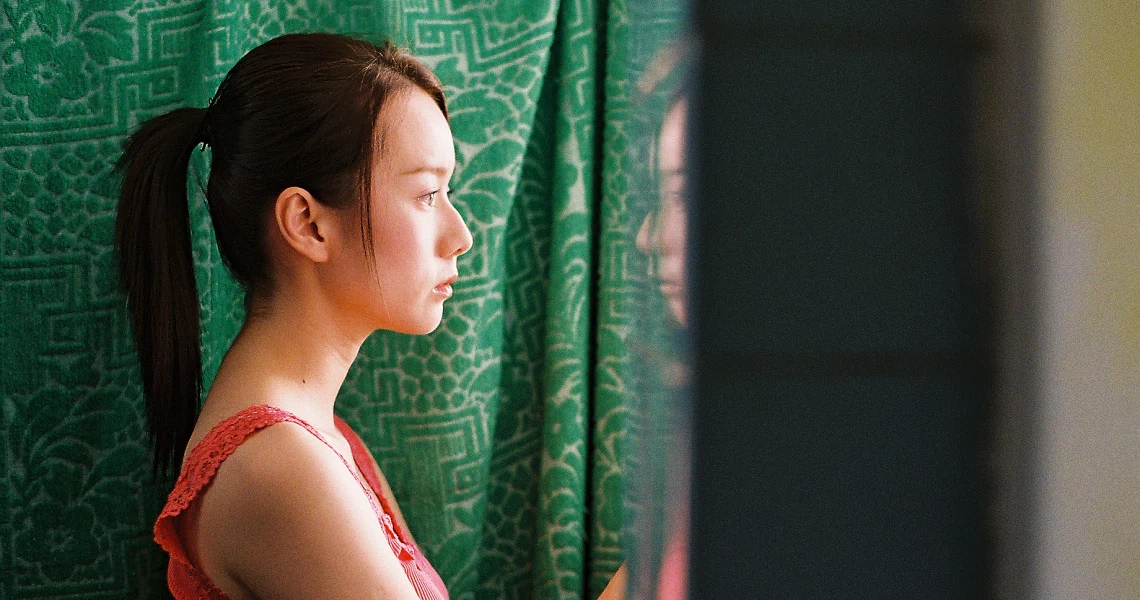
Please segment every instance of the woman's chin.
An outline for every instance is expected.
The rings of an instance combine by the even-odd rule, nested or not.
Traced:
[[[374,330],[385,330],[408,335],[422,335],[434,332],[442,323],[444,310],[442,302],[422,303],[417,310],[406,310],[398,312],[385,310],[381,307],[377,308],[371,315]]]
[[[411,320],[381,328],[404,334],[411,335],[425,335],[433,332],[438,328],[442,321],[442,316],[441,312],[434,315],[428,316],[421,320]]]
[[[413,333],[413,335],[424,335],[432,333],[437,329],[441,323],[441,320],[436,320],[433,324],[423,329]]]

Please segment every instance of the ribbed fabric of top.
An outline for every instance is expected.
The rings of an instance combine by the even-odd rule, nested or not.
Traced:
[[[221,464],[251,435],[264,428],[280,422],[294,423],[303,427],[336,452],[335,448],[310,424],[289,412],[269,405],[257,405],[241,411],[216,426],[193,448],[165,505],[156,522],[154,530],[156,542],[170,555],[168,570],[168,584],[175,600],[219,600],[228,598],[213,582],[190,561],[178,532],[175,518],[183,512],[212,480]],[[421,600],[449,600],[449,595],[438,574],[393,517],[371,457],[361,440],[343,420],[335,418],[336,427],[349,441],[353,459],[365,480],[357,476],[344,456],[337,454],[360,484],[383,527],[388,543]],[[369,487],[379,500],[379,505],[368,491]]]

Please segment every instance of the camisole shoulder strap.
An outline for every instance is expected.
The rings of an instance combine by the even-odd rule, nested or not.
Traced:
[[[366,447],[361,439],[350,426],[339,417],[334,417],[335,426],[345,437],[349,444],[354,459],[361,474],[378,499],[385,514],[392,516],[396,514],[388,502],[378,474],[373,467],[372,458]],[[399,539],[406,544],[410,544],[410,537],[397,522],[393,522],[392,526]]]
[[[395,512],[387,500],[385,490],[371,455],[361,439],[346,422],[336,416],[334,423],[337,428],[349,442],[353,458],[365,479],[374,492],[382,506],[381,520],[388,535],[389,544],[401,563],[409,580],[422,600],[447,600],[449,596],[444,583],[432,566],[418,549],[408,533],[394,519]]]

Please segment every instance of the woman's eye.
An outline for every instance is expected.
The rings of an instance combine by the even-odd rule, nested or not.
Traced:
[[[436,190],[429,193],[421,197],[421,200],[429,206],[434,206],[436,198],[440,191]]]

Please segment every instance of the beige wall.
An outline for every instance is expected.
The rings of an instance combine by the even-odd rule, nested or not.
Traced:
[[[1042,451],[1039,471],[1041,546],[1038,550],[1039,587],[1045,599],[1140,599],[1140,4],[1135,0],[1042,0],[1042,182],[1044,230],[1042,388]]]

